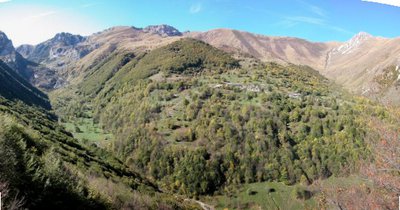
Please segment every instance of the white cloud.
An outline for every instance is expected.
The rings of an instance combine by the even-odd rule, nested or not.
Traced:
[[[0,3],[4,3],[9,2],[12,0],[0,0]]]
[[[202,4],[200,3],[195,3],[197,4],[193,4],[190,8],[189,12],[192,14],[195,14],[201,12],[202,8]]]
[[[323,9],[319,7],[312,5],[310,5],[309,8],[312,12],[322,17],[326,17],[326,11]]]
[[[100,3],[87,3],[89,4],[84,4],[80,6],[83,8],[88,8],[96,6],[102,4]]]
[[[314,14],[315,14],[321,17],[327,17],[327,11],[320,7],[309,3],[305,1],[301,0],[295,0],[309,10],[311,12]]]
[[[34,19],[42,18],[53,15],[57,13],[56,11],[49,11],[40,13],[30,16],[26,17],[25,20]]]
[[[400,7],[400,0],[361,0],[364,2],[370,2],[383,4],[397,7]]]
[[[316,25],[323,25],[325,24],[325,20],[319,18],[307,17],[301,16],[297,16],[295,17],[285,17],[285,20],[291,22],[299,22],[311,24]]]

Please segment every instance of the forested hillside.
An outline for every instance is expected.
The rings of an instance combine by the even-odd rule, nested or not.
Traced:
[[[263,190],[263,185],[277,187],[280,191],[271,196],[272,188],[267,192],[277,209],[293,205],[301,205],[313,208],[330,208],[336,206],[355,206],[346,197],[355,194],[363,199],[357,206],[394,206],[393,196],[398,188],[389,187],[381,180],[386,180],[394,185],[399,182],[395,172],[380,172],[379,167],[391,166],[392,151],[385,142],[395,145],[396,126],[400,124],[396,118],[396,109],[391,110],[349,94],[311,68],[304,66],[265,63],[250,57],[234,58],[230,55],[198,40],[183,39],[153,50],[137,51],[122,50],[113,52],[82,69],[71,85],[51,92],[51,108],[46,94],[32,86],[4,64],[0,65],[0,141],[0,154],[4,157],[0,163],[0,190],[6,194],[5,205],[11,209],[25,208],[32,209],[54,208],[65,209],[192,209],[200,208],[190,198],[206,200],[217,205],[232,207],[258,205],[252,189]],[[341,180],[350,184],[341,188],[333,188],[323,183],[336,182],[331,180]],[[276,203],[277,196],[294,196],[293,202]],[[233,196],[238,196],[236,203],[229,202]],[[375,199],[377,194],[386,195],[380,199]],[[242,204],[246,199],[253,202]]]
[[[4,63],[0,59],[0,95],[7,98],[15,100],[21,100],[27,104],[34,105],[42,107],[46,109],[50,109],[50,103],[47,96],[43,93],[34,87],[28,82],[25,80],[17,73],[10,68]]]
[[[57,123],[57,117],[41,107],[50,108],[45,94],[34,88],[2,64],[0,82],[1,86],[0,99],[0,157],[0,189],[2,193],[3,208],[8,209],[118,209],[134,207],[140,209],[178,209],[197,208],[188,202],[176,197],[162,193],[157,185],[149,181],[143,176],[133,170],[110,153],[93,145],[83,145],[76,140]]]
[[[270,181],[278,181],[288,184],[302,183],[310,184],[315,181],[333,176],[343,176],[358,170],[357,164],[358,160],[367,158],[371,152],[364,140],[368,131],[358,101],[315,71],[307,67],[290,65],[284,66],[272,63],[264,64],[252,59],[234,60],[224,53],[204,43],[189,39],[185,39],[142,55],[127,54],[115,56],[113,63],[111,58],[104,60],[104,64],[114,66],[102,69],[100,64],[81,84],[59,92],[53,101],[56,108],[62,117],[62,121],[76,121],[83,116],[92,117],[105,131],[113,133],[114,138],[107,148],[123,160],[125,164],[150,177],[164,189],[181,194],[195,197],[229,192],[237,184]],[[65,98],[72,102],[65,105]]]
[[[301,0],[283,1],[254,1],[242,2],[230,0],[176,0],[126,1],[62,0],[52,1],[0,0],[0,210],[267,210],[390,210],[399,208],[400,188],[400,41],[399,33],[400,3],[384,0],[333,1]]]

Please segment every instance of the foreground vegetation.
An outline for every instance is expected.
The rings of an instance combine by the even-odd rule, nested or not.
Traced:
[[[12,70],[0,61],[0,157],[0,190],[2,194],[3,207],[7,209],[124,209],[128,208],[143,209],[198,209],[197,205],[178,197],[163,193],[157,185],[133,170],[109,152],[100,148],[95,144],[83,144],[77,140],[59,124],[57,116],[48,111],[51,107],[46,95],[39,90],[33,87]],[[101,132],[100,128],[95,132]]]
[[[84,146],[71,137],[65,130],[56,123],[55,117],[44,110],[29,106],[21,102],[14,102],[0,97],[0,119],[2,123],[0,127],[0,153],[2,157],[0,164],[0,182],[3,188],[7,189],[7,196],[4,203],[11,209],[18,208],[41,209],[55,208],[60,209],[117,209],[135,207],[146,209],[171,208],[189,208],[190,204],[178,200],[174,197],[161,193],[158,187],[130,169],[111,154],[99,148]]]
[[[179,41],[167,46],[147,53],[137,54],[122,52],[105,59],[102,63],[85,70],[84,80],[68,89],[57,92],[57,98],[53,97],[53,103],[65,122],[75,121],[89,112],[93,114],[93,122],[114,137],[107,149],[118,156],[127,165],[148,176],[166,190],[196,198],[201,198],[205,195],[229,195],[237,192],[236,186],[248,183],[271,182],[279,182],[289,185],[301,183],[306,186],[330,177],[340,177],[360,172],[360,160],[373,161],[373,152],[367,139],[380,136],[371,130],[367,115],[380,121],[388,119],[389,115],[386,109],[349,95],[310,68],[299,66],[282,66],[274,63],[264,64],[252,59],[235,60],[208,45],[191,39]],[[67,98],[71,103],[65,104]]]
[[[2,61],[0,59],[0,96],[11,99],[23,101],[26,104],[39,106],[46,109],[50,109],[50,103],[46,94],[42,93],[41,91],[34,87],[27,81],[26,81],[17,73],[9,67]]]
[[[46,95],[32,86],[0,61],[0,189],[7,209],[195,209],[200,207],[188,198],[199,199],[218,208],[257,209],[329,209],[333,208],[392,209],[396,207],[400,184],[399,141],[400,112],[395,108],[382,107],[367,100],[349,95],[312,69],[302,66],[262,63],[255,59],[246,57],[239,60],[200,41],[189,39],[184,39],[157,49],[145,52],[113,52],[78,72],[78,76],[70,86],[51,93],[52,110]],[[382,84],[397,77],[390,74],[384,78],[377,78]]]

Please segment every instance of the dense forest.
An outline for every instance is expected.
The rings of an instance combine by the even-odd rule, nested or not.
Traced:
[[[191,39],[183,39],[160,48],[141,52],[119,51],[111,53],[87,68],[67,87],[51,92],[49,97],[22,79],[4,64],[0,64],[0,155],[5,158],[0,159],[0,189],[5,195],[5,208],[13,209],[201,209],[194,200],[215,196],[234,196],[242,186],[255,186],[259,183],[279,183],[285,186],[293,186],[295,199],[308,200],[316,192],[333,198],[341,205],[352,206],[348,198],[355,195],[369,201],[376,206],[394,207],[394,201],[388,195],[376,200],[378,194],[393,195],[399,187],[389,187],[381,180],[386,180],[394,186],[398,183],[398,170],[388,173],[381,173],[376,167],[393,167],[392,160],[394,151],[387,145],[396,145],[399,112],[395,109],[386,108],[363,98],[351,95],[309,67],[287,64],[265,63],[246,55],[236,58],[205,43]],[[361,185],[348,191],[329,187],[318,188],[320,182],[329,178],[346,178],[353,174],[372,181],[367,186]],[[246,197],[257,193],[249,188]],[[322,197],[320,207],[326,204],[326,199]],[[306,186],[312,186],[314,191],[309,190]]]
[[[49,107],[46,95],[29,85],[11,72],[5,67],[0,69],[1,79],[0,84],[11,84],[2,89],[0,100],[0,156],[0,189],[2,193],[3,208],[8,209],[117,209],[134,207],[140,209],[177,209],[198,208],[192,204],[181,199],[161,192],[158,186],[132,170],[118,159],[111,153],[92,145],[84,145],[80,143],[58,123],[57,116],[45,109]],[[8,88],[16,88],[8,96]],[[24,90],[22,85],[26,85]],[[13,77],[5,77],[9,75]]]
[[[362,119],[362,110],[357,109],[355,99],[310,68],[292,65],[284,66],[273,63],[264,64],[252,58],[236,60],[204,43],[189,39],[185,39],[141,55],[123,54],[106,59],[101,66],[108,65],[108,69],[114,69],[105,76],[96,66],[89,69],[86,78],[98,78],[97,82],[87,79],[74,88],[61,94],[73,101],[67,105],[63,105],[63,97],[58,97],[54,104],[59,113],[68,113],[61,116],[63,121],[76,120],[83,116],[90,116],[105,130],[114,134],[114,139],[106,149],[116,154],[129,166],[150,177],[165,189],[185,195],[196,197],[202,195],[229,192],[231,186],[240,184],[267,181],[280,181],[287,184],[302,183],[310,184],[315,180],[348,174],[355,170],[357,160],[367,158],[370,152],[363,140],[367,131]]]

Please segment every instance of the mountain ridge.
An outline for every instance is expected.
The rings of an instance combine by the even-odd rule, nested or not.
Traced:
[[[194,209],[189,198],[202,199],[224,195],[232,197],[232,192],[239,191],[253,197],[258,191],[239,189],[246,184],[253,183],[259,185],[265,192],[281,194],[281,189],[267,187],[264,183],[279,182],[294,190],[288,198],[301,202],[311,199],[319,206],[341,206],[334,194],[332,204],[320,198],[327,195],[319,182],[332,177],[348,177],[350,173],[363,178],[362,165],[372,164],[375,141],[381,141],[378,129],[370,122],[398,124],[389,110],[362,97],[354,97],[334,82],[355,91],[364,85],[376,85],[376,91],[395,91],[400,84],[400,68],[397,58],[398,52],[397,40],[384,39],[361,32],[345,43],[314,43],[303,39],[288,37],[269,37],[236,30],[220,29],[204,32],[180,32],[166,24],[145,29],[126,26],[114,27],[86,37],[62,33],[36,46],[20,46],[19,52],[28,57],[25,61],[54,70],[53,77],[66,82],[52,87],[48,91],[53,109],[49,113],[24,105],[34,100],[16,96],[32,95],[36,90],[22,78],[10,84],[3,82],[17,78],[18,74],[5,65],[0,67],[0,118],[7,126],[0,125],[0,145],[10,139],[18,143],[11,152],[33,158],[40,168],[31,171],[31,162],[22,160],[20,164],[30,166],[22,174],[28,174],[27,182],[35,186],[46,186],[30,193],[44,198],[42,202],[55,200],[54,207],[65,201],[68,196],[57,197],[56,189],[64,189],[86,202],[96,210],[97,203],[107,209],[133,209],[138,206],[144,209]],[[374,184],[367,187],[355,188],[360,196],[386,188],[373,180],[367,180]],[[388,203],[394,190],[389,188],[379,205]],[[4,40],[5,55],[14,53],[8,40]],[[30,179],[30,175],[37,176],[36,171],[44,171],[39,180]],[[50,78],[35,71],[34,76],[43,80]],[[27,191],[23,184],[15,186],[16,190]],[[15,182],[12,171],[6,181]],[[348,197],[349,191],[339,190],[341,195]],[[54,167],[54,162],[61,162],[61,167]],[[26,101],[20,104],[15,99]],[[26,192],[27,197],[36,200]]]
[[[62,47],[54,45],[54,51],[66,52],[65,56],[43,64],[48,68],[55,69],[58,76],[59,85],[53,85],[57,88],[64,86],[79,76],[87,68],[97,63],[109,54],[118,51],[143,52],[164,46],[176,40],[188,37],[201,40],[227,52],[235,54],[241,57],[254,57],[263,61],[284,64],[292,63],[298,65],[307,65],[317,70],[327,77],[355,93],[367,96],[376,100],[385,101],[396,93],[396,88],[385,89],[374,80],[383,75],[386,68],[399,65],[392,59],[391,61],[380,55],[385,54],[385,49],[379,46],[387,45],[390,41],[391,46],[398,44],[393,39],[373,36],[365,32],[360,32],[345,42],[314,42],[299,38],[282,36],[269,36],[224,28],[201,32],[180,32],[175,28],[165,24],[138,28],[130,26],[116,26],[94,34],[85,38],[82,42],[78,43],[84,53],[78,56],[76,46],[68,45]],[[374,59],[375,63],[366,62],[353,52],[371,52],[368,56],[381,58],[381,60]],[[32,51],[32,47],[23,46],[16,49],[24,55]],[[364,74],[365,78],[361,81],[357,75],[367,69],[375,73]],[[391,56],[387,53],[389,57],[393,57],[397,51],[396,47],[385,46],[393,51]],[[354,63],[350,71],[349,67],[350,60]],[[48,57],[40,60],[52,60]],[[378,53],[375,48],[381,49]],[[400,104],[400,100],[394,102]]]
[[[48,97],[30,84],[30,83],[26,81],[17,73],[8,67],[5,63],[0,60],[0,95],[10,100],[20,100],[29,105],[34,105],[46,109],[50,109],[51,107]]]
[[[17,50],[13,45],[11,40],[4,33],[0,33],[0,60],[4,61],[4,62],[26,80],[28,81],[37,87],[44,89],[52,89],[57,82],[57,76],[55,73],[55,71],[43,65],[29,60],[23,57]]]

